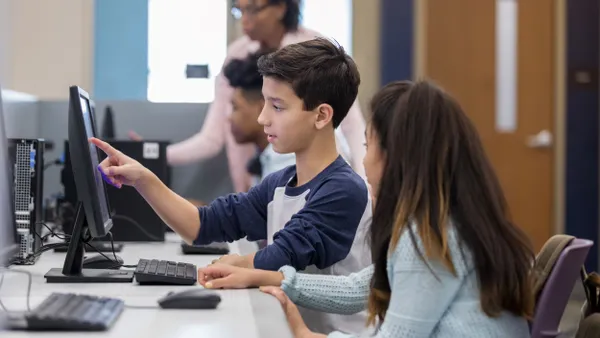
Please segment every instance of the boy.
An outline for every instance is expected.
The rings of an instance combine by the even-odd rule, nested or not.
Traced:
[[[216,199],[209,206],[197,208],[170,190],[148,170],[135,161],[97,139],[90,140],[110,156],[99,167],[110,183],[119,187],[124,184],[134,186],[165,222],[188,242],[204,244],[216,241],[233,241],[246,236],[251,241],[267,239],[269,245],[257,252],[248,256],[229,255],[219,259],[220,263],[259,269],[272,270],[288,265],[300,270],[322,274],[345,275],[368,266],[371,262],[364,235],[367,223],[371,220],[371,203],[366,183],[337,153],[334,129],[342,122],[356,98],[360,81],[359,74],[354,61],[338,46],[325,39],[316,39],[288,46],[259,59],[258,68],[263,77],[262,93],[265,100],[264,107],[258,119],[274,151],[278,153],[295,153],[296,165],[274,173],[246,193],[234,194]],[[364,313],[350,316],[331,315],[304,310],[303,315],[312,331],[327,333],[341,327],[343,331],[358,334],[362,332],[366,319]]]
[[[229,117],[231,132],[236,142],[240,144],[253,143],[257,149],[257,155],[246,165],[247,171],[254,176],[253,186],[259,183],[270,174],[295,164],[295,153],[280,154],[274,151],[268,141],[262,125],[259,124],[257,120],[264,106],[265,101],[262,95],[263,78],[258,69],[257,60],[266,52],[256,52],[243,59],[233,59],[223,68],[223,75],[228,80],[229,84],[234,90],[232,97],[232,113]],[[336,128],[336,144],[341,155],[351,164],[351,158],[349,152],[349,147],[340,129]]]

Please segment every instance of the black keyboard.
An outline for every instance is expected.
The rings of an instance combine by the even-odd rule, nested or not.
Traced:
[[[196,265],[192,264],[161,260],[154,260],[140,259],[136,269],[134,275],[138,283],[144,285],[194,285],[197,281],[197,269]]]
[[[120,299],[82,295],[59,293],[53,293],[32,311],[24,314],[21,318],[14,317],[9,317],[8,322],[9,328],[36,331],[106,331],[114,324],[121,314],[124,308],[124,302]]]
[[[217,242],[205,245],[189,245],[185,242],[181,244],[182,253],[187,254],[220,255],[224,255],[229,253],[229,245],[226,243],[221,243]]]

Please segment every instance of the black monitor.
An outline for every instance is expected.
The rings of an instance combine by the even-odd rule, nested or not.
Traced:
[[[8,157],[8,147],[3,110],[2,98],[0,93],[0,267],[8,266],[10,260],[14,255],[18,247],[18,239],[15,220],[12,207],[14,206],[12,176],[11,170]]]
[[[113,110],[111,106],[106,106],[105,111],[103,122],[101,130],[101,137],[106,140],[110,140],[115,139],[116,135],[113,112]]]
[[[106,196],[106,190],[103,179],[98,169],[99,163],[98,151],[95,145],[88,142],[89,138],[96,136],[92,112],[93,102],[86,91],[76,86],[71,86],[70,93],[68,123],[69,153],[71,160],[73,176],[75,182],[78,199],[71,237],[63,268],[53,268],[45,276],[48,283],[99,282],[133,282],[133,271],[106,269],[83,269],[83,262],[86,245],[94,238],[102,237],[108,234],[113,225]]]

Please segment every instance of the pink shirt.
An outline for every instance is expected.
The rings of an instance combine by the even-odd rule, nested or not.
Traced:
[[[246,170],[246,164],[257,153],[254,144],[240,144],[236,143],[231,133],[228,117],[231,113],[232,109],[230,101],[233,91],[225,77],[220,72],[215,79],[215,98],[208,111],[201,129],[198,133],[184,141],[171,145],[167,149],[167,157],[169,165],[182,165],[214,157],[226,146],[230,173],[235,191],[240,192],[247,191],[252,184],[252,177]],[[364,169],[362,163],[365,153],[364,143],[365,121],[356,101],[340,126],[349,146],[352,158],[352,166],[357,173],[364,177]],[[244,36],[235,41],[229,46],[224,65],[233,59],[241,59],[258,50],[260,44]],[[306,41],[322,35],[305,28],[300,28],[295,32],[286,33],[282,41],[282,47],[287,45]]]

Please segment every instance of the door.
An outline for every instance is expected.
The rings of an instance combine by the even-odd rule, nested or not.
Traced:
[[[496,101],[496,0],[428,0],[424,6],[424,32],[425,60],[422,71],[424,75],[434,80],[457,98],[478,129],[484,145],[503,187],[514,222],[525,230],[537,252],[553,232],[553,163],[553,150],[552,146],[554,103],[554,0],[513,0],[517,3],[516,64],[516,125],[513,131],[505,132],[497,131],[495,109]]]

